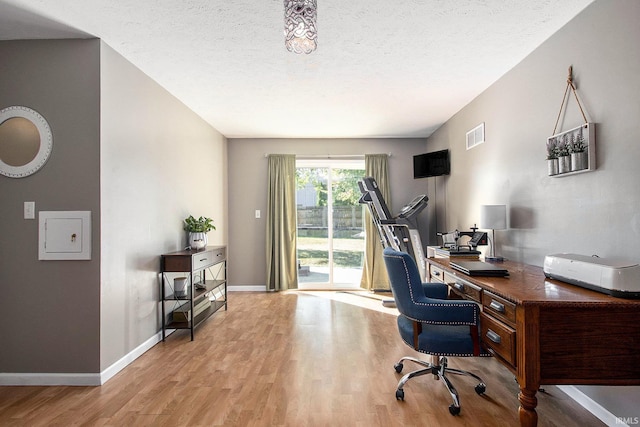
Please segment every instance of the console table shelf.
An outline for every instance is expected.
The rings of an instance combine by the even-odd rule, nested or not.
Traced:
[[[165,329],[190,329],[194,326],[195,327],[201,323],[217,311],[226,305],[226,302],[212,301],[210,307],[195,316],[195,324],[192,326],[192,322],[187,322],[171,321],[165,325]]]
[[[164,342],[168,330],[179,329],[189,329],[191,334],[191,340],[194,340],[194,329],[216,312],[222,308],[227,309],[226,254],[226,246],[210,246],[198,251],[194,250],[184,250],[161,255],[162,336]],[[179,274],[186,275],[187,279],[186,295],[176,295],[173,281]]]

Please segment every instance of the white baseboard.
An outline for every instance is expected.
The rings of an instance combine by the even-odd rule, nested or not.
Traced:
[[[120,359],[116,362],[100,373],[100,385],[104,384],[111,378],[147,351],[159,342],[162,341],[162,331],[160,331]],[[167,330],[167,335],[173,332],[175,330]]]
[[[559,385],[556,387],[562,391],[595,416],[608,426],[613,427],[629,427],[623,420],[617,417],[574,386],[567,386]]]
[[[103,384],[151,348],[156,344],[162,340],[162,332],[159,332],[140,345],[116,362],[100,373],[0,373],[0,386],[99,386]],[[173,333],[173,330],[168,330],[167,334]]]
[[[256,286],[228,286],[227,289],[230,292],[248,291],[255,292],[266,292],[266,286],[264,285],[258,285]]]
[[[143,354],[155,345],[162,340],[162,332],[158,332],[133,350],[104,370],[99,373],[0,373],[0,386],[98,386],[102,385]],[[238,291],[266,291],[264,286],[229,286],[227,290],[231,292]],[[166,330],[167,336],[175,331],[173,330]]]
[[[0,386],[94,386],[101,385],[100,380],[100,374],[96,373],[0,373]]]

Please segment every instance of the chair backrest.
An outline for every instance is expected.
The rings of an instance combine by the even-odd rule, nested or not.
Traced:
[[[412,317],[412,313],[417,301],[424,303],[426,299],[420,275],[414,260],[408,253],[398,251],[388,247],[383,250],[383,255],[392,290],[398,311],[405,316]]]

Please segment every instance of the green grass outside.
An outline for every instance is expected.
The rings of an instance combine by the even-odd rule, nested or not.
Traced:
[[[364,247],[364,239],[352,238],[333,238],[334,254],[334,266],[357,268],[362,267]],[[318,266],[328,264],[327,238],[307,237],[298,237],[298,258],[301,265]]]

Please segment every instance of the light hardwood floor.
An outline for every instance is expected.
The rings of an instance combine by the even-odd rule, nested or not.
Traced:
[[[395,400],[395,390],[400,374],[395,374],[394,364],[401,356],[418,354],[399,340],[394,315],[306,293],[229,293],[229,311],[217,313],[196,330],[195,341],[190,342],[188,331],[178,331],[154,347],[101,387],[0,387],[0,426],[66,426],[70,425],[123,426],[453,426],[517,426],[517,385],[512,374],[492,358],[450,358],[450,365],[478,373],[487,385],[486,395],[478,396],[473,389],[475,382],[470,378],[453,376],[452,380],[460,394],[462,413],[455,417],[449,414],[450,397],[442,384],[428,376],[412,379],[405,387],[405,402]],[[547,387],[547,393],[539,393],[539,426],[602,426],[601,422],[555,387]],[[406,363],[405,372],[413,368]]]

